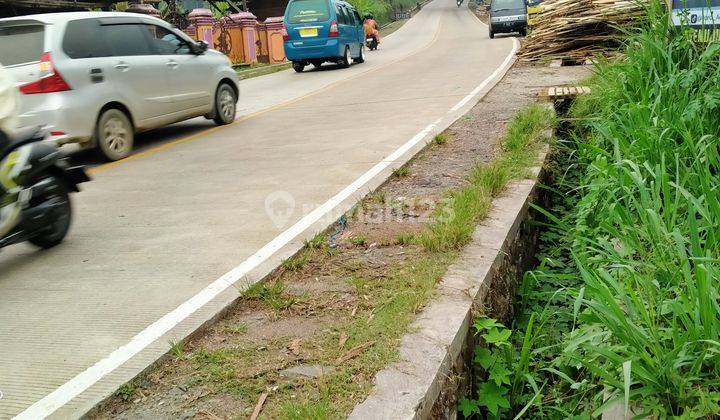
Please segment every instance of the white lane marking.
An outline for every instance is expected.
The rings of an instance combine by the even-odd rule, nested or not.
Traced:
[[[508,66],[515,55],[519,47],[519,43],[516,38],[512,38],[513,42],[513,47],[511,53],[507,56],[505,60],[492,74],[479,85],[469,94],[461,100],[452,108],[450,112],[455,112],[459,110],[467,104],[471,100],[477,95]]]
[[[322,205],[305,216],[288,229],[275,238],[242,263],[209,285],[197,294],[140,332],[127,343],[73,378],[13,418],[19,420],[34,420],[47,417],[98,382],[104,377],[118,368],[182,322],[221,293],[231,287],[251,271],[264,262],[280,249],[288,244],[309,227],[332,211],[342,202],[358,191],[370,180],[395,163],[395,161],[421,141],[437,127],[439,120],[426,127],[407,142]],[[509,65],[517,49],[516,39],[514,47],[501,66],[473,91],[477,94]]]

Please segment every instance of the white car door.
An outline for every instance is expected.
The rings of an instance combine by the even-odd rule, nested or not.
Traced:
[[[111,79],[118,94],[126,98],[130,102],[129,106],[135,120],[142,125],[152,126],[161,123],[168,115],[173,113],[172,85],[167,79],[166,65],[162,57],[155,55],[152,49],[147,25],[139,21],[135,23],[124,23],[119,19],[103,19],[103,36],[112,56],[107,58],[111,60]]]
[[[216,79],[211,72],[216,71],[205,55],[195,55],[189,43],[178,35],[166,28],[155,25],[149,25],[154,49],[165,65],[167,72],[167,80],[173,87],[172,97],[174,111],[181,114],[210,112],[214,93],[214,88],[211,83]]]

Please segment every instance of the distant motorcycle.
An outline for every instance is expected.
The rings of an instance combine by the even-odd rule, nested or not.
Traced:
[[[379,43],[378,38],[374,35],[369,35],[366,39],[366,47],[371,50],[377,50]]]
[[[456,1],[458,9],[460,6],[461,8],[461,6],[463,2],[463,0],[458,0]]]
[[[72,212],[69,194],[79,191],[78,184],[91,180],[82,167],[71,167],[56,146],[42,141],[46,138],[46,133],[40,130],[24,130],[4,145],[0,141],[0,248],[26,241],[42,248],[50,248],[62,242],[70,227]]]

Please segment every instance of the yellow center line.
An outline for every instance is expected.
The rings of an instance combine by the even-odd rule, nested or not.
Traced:
[[[107,170],[120,165],[137,159],[155,154],[180,144],[186,143],[241,122],[251,119],[293,104],[326,91],[370,73],[375,72],[412,57],[431,47],[437,42],[442,25],[440,20],[433,37],[429,44],[407,55],[382,65],[354,75],[344,79],[336,81],[317,90],[298,97],[253,113],[238,118],[231,123],[223,126],[216,126],[182,138],[168,142],[134,154],[124,159],[107,163],[88,169],[88,173],[92,174]]]

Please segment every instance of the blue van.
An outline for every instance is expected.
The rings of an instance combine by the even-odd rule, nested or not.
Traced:
[[[343,0],[289,0],[284,17],[284,27],[283,32],[285,53],[288,59],[292,61],[294,70],[301,73],[309,63],[319,68],[324,62],[336,62],[346,69],[352,63],[362,63],[365,59],[365,37],[362,18],[353,6]]]

